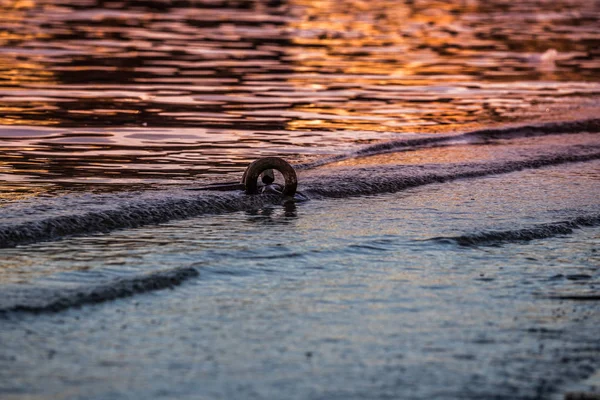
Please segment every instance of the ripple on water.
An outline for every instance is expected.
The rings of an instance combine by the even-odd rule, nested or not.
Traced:
[[[266,3],[261,1],[172,3],[156,2],[45,1],[1,3],[0,18],[5,33],[0,38],[0,125],[0,173],[7,178],[0,189],[3,197],[13,199],[65,191],[140,188],[195,179],[216,179],[238,173],[257,155],[285,154],[291,161],[304,161],[382,139],[395,139],[409,133],[443,133],[469,130],[500,123],[569,117],[583,107],[597,108],[599,62],[596,50],[600,45],[596,27],[599,11],[593,2],[566,0],[508,4],[503,1],[440,2],[433,0],[410,2],[379,0],[366,3],[350,0],[314,2],[299,0]]]

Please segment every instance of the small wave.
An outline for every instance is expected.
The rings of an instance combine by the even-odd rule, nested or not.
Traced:
[[[14,247],[19,245],[59,239],[68,236],[108,232],[119,229],[126,229],[203,215],[236,211],[254,210],[281,203],[281,199],[274,195],[262,195],[246,196],[242,191],[226,192],[190,192],[180,188],[166,191],[147,192],[135,197],[122,198],[117,195],[90,196],[82,203],[68,196],[62,199],[54,199],[47,204],[44,199],[36,199],[32,205],[7,206],[2,209],[6,216],[0,224],[0,248]],[[339,168],[303,172],[300,189],[309,198],[338,198],[396,192],[423,185],[448,182],[460,179],[474,178],[576,162],[582,162],[600,159],[600,146],[594,142],[586,145],[575,145],[545,149],[532,155],[529,148],[510,160],[504,160],[446,165],[427,164],[423,165],[379,165],[357,168]],[[600,119],[559,125],[563,131],[577,130],[598,127]],[[556,132],[558,128],[545,127],[539,132]],[[535,128],[524,127],[522,135]]]
[[[595,215],[581,216],[569,221],[563,221],[536,225],[531,227],[514,230],[484,232],[464,235],[451,237],[437,237],[429,240],[445,243],[455,243],[462,246],[490,246],[513,242],[523,242],[554,237],[561,235],[567,235],[572,233],[577,229],[600,225],[600,214]]]
[[[180,285],[187,280],[199,276],[199,272],[194,267],[183,267],[176,269],[156,272],[130,278],[118,278],[99,285],[78,287],[73,289],[61,287],[60,289],[38,288],[33,288],[26,290],[19,288],[13,292],[9,289],[3,291],[3,295],[0,301],[0,316],[10,313],[49,313],[62,311],[66,309],[78,307],[88,304],[95,304],[126,297],[130,297],[136,294],[165,289]]]
[[[600,132],[600,119],[588,119],[572,121],[556,122],[497,129],[486,129],[470,132],[463,135],[468,138],[475,137],[489,139],[501,139],[524,138],[549,135],[566,134],[574,134],[583,132],[594,133]]]
[[[20,223],[0,226],[0,248],[14,247],[18,245],[58,239],[67,236],[85,234],[108,232],[119,229],[134,228],[150,224],[158,224],[172,220],[188,218],[204,214],[246,210],[259,208],[269,204],[281,202],[279,197],[272,195],[246,196],[236,193],[214,195],[210,194],[200,195],[193,197],[179,197],[175,194],[171,199],[162,198],[167,194],[163,193],[159,198],[148,197],[137,201],[126,201],[120,204],[117,199],[116,207],[112,209],[107,209],[105,204],[100,205],[101,210],[88,206],[89,210],[72,211],[69,215],[71,206],[67,198],[62,206],[64,215],[58,215],[46,218],[35,219]],[[32,212],[32,219],[37,215],[43,216],[45,212]],[[108,200],[105,195],[104,202]]]
[[[584,293],[562,294],[555,294],[543,296],[549,299],[559,300],[582,301],[600,301],[600,294],[596,292],[590,293]]]
[[[488,163],[473,163],[449,166],[445,165],[413,166],[382,166],[344,171],[336,175],[326,176],[321,176],[319,180],[311,183],[304,193],[313,198],[323,197],[340,198],[353,196],[386,193],[392,193],[411,188],[436,183],[442,183],[456,180],[504,174],[529,169],[534,169],[574,162],[585,162],[600,159],[600,153],[597,148],[590,146],[585,149],[580,149],[579,153],[546,155],[537,158]]]
[[[332,156],[296,166],[299,170],[310,169],[356,157],[361,157],[403,150],[414,150],[426,147],[448,146],[454,143],[479,143],[491,140],[525,138],[550,135],[575,134],[584,132],[593,133],[600,133],[600,119],[587,119],[580,120],[527,125],[493,129],[485,129],[468,132],[458,135],[447,135],[388,141],[367,146],[351,153]]]

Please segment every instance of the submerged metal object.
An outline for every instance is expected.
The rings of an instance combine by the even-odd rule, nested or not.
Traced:
[[[190,188],[186,190],[205,190],[226,191],[243,190],[247,194],[270,193],[274,194],[279,193],[284,196],[294,197],[294,195],[298,195],[300,200],[305,200],[306,196],[296,193],[297,187],[297,176],[293,167],[287,162],[281,158],[277,157],[265,157],[254,161],[248,166],[243,175],[240,183],[234,182],[230,182],[210,184],[199,188]],[[284,176],[284,187],[274,183],[275,178],[273,170],[277,170]],[[266,186],[259,186],[258,181],[259,176]]]
[[[264,171],[263,181],[266,183],[272,183],[274,179],[272,170],[277,170],[283,175],[285,183],[281,191],[282,195],[292,197],[296,193],[297,185],[297,176],[293,167],[284,160],[278,157],[266,157],[257,160],[251,163],[243,174],[241,182],[243,183],[246,194],[254,194],[258,193],[258,178]]]

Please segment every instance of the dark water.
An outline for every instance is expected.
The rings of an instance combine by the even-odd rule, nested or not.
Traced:
[[[600,261],[600,7],[597,1],[387,1],[383,0],[161,1],[52,1],[0,0],[0,398],[5,399],[470,399],[562,399],[565,391],[599,391]],[[284,157],[298,168],[299,190],[310,200],[284,204],[279,196],[188,190],[215,181],[237,181],[249,162],[265,154]]]

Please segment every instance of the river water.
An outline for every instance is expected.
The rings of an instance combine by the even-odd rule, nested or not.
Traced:
[[[124,399],[128,398],[297,399],[563,398],[564,392],[596,391],[600,361],[600,251],[600,39],[598,2],[581,0],[493,1],[278,0],[268,1],[50,1],[0,0],[0,397],[10,399]],[[285,202],[275,195],[187,190],[211,183],[238,180],[248,164],[259,156],[282,156],[298,169],[299,189],[309,201]]]

